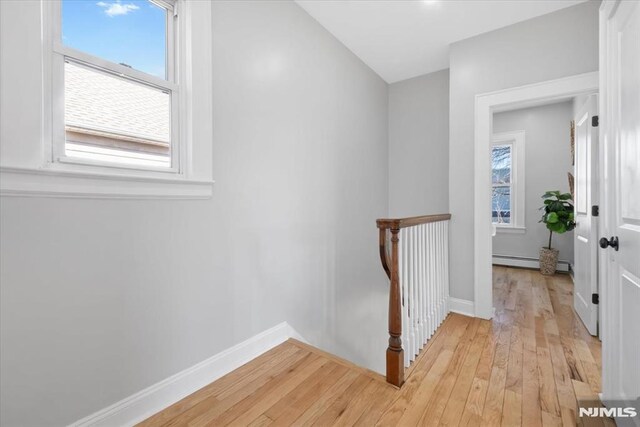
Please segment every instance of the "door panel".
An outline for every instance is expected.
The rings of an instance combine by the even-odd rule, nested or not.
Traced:
[[[630,406],[640,395],[640,350],[638,346],[640,339],[640,2],[632,1],[603,2],[600,14],[601,48],[601,106],[603,113],[601,133],[604,143],[601,153],[604,168],[602,197],[604,201],[603,237],[617,236],[619,240],[619,251],[610,247],[601,251],[603,278],[602,294],[603,298],[603,400],[623,399]],[[640,417],[633,421],[640,426]]]
[[[620,15],[619,44],[620,83],[618,89],[620,126],[618,136],[618,153],[613,170],[618,189],[617,198],[618,207],[614,225],[614,234],[620,237],[620,250],[612,255],[613,269],[617,274],[613,286],[619,286],[620,332],[620,390],[624,399],[640,397],[640,358],[637,350],[640,339],[640,289],[640,199],[640,25],[640,8],[636,2],[631,2],[636,4],[632,8],[620,6],[619,15],[627,12],[629,16]]]
[[[592,126],[592,117],[597,115],[597,95],[591,95],[580,110],[575,118],[575,209],[576,227],[574,231],[574,308],[589,332],[593,335],[597,335],[598,306],[592,303],[591,295],[598,292],[597,263],[598,250],[597,245],[598,236],[597,217],[592,217],[591,206],[597,204],[597,143],[598,139],[597,128]]]
[[[620,368],[622,372],[632,373],[638,371],[640,363],[640,347],[637,340],[631,339],[625,339],[625,337],[640,337],[640,322],[638,322],[637,313],[640,306],[640,279],[623,268],[621,268],[620,322],[621,326],[621,359]],[[637,375],[630,374],[620,376],[622,381],[621,386],[623,396],[629,396],[631,397],[640,396],[640,381],[638,381]]]
[[[575,147],[576,163],[575,161],[576,175],[576,196],[575,205],[577,213],[583,215],[587,215],[588,204],[589,202],[588,189],[589,160],[590,144],[591,144],[589,132],[589,121],[591,114],[589,110],[591,103],[588,101],[575,119],[576,126],[575,135],[576,136]]]
[[[636,84],[640,74],[640,26],[637,21],[640,17],[640,12],[636,6],[634,12],[622,26],[620,32],[620,70],[621,74],[620,97],[621,138],[620,149],[620,173],[619,177],[621,194],[620,203],[620,211],[622,222],[636,225],[640,225],[640,197],[625,197],[625,195],[636,193],[640,190],[640,171],[638,167],[640,163],[640,105],[640,85]]]

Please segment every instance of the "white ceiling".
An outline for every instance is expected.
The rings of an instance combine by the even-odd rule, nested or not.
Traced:
[[[390,83],[447,68],[449,64],[449,45],[454,42],[580,3],[586,0],[385,0],[340,0],[296,0],[298,4],[385,80]]]

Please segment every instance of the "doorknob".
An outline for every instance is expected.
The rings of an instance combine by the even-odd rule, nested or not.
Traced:
[[[615,251],[619,251],[619,244],[618,237],[616,236],[612,236],[608,241],[606,237],[602,237],[599,241],[599,244],[601,248],[605,249],[610,246],[611,247],[615,249]]]

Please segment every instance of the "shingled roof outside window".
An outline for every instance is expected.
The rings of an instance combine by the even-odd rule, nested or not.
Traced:
[[[168,164],[171,132],[170,125],[170,95],[161,89],[68,61],[65,65],[65,128],[67,140],[67,155],[86,157],[98,155],[114,155],[124,161],[136,158],[159,162],[159,166]]]

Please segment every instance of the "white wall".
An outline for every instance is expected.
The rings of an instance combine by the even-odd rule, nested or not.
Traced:
[[[15,198],[1,199],[1,424],[8,426],[64,425],[94,412],[285,320],[314,344],[366,366],[382,371],[387,337],[388,284],[378,258],[376,219],[387,215],[387,85],[293,2],[224,2],[213,3],[214,195],[210,201],[159,201]],[[27,37],[39,28],[36,2],[20,2],[19,12],[7,18],[2,1],[2,19],[23,20],[19,32],[2,38],[2,45],[18,40],[33,44],[24,53],[37,51],[39,37]],[[28,61],[2,54],[2,84],[39,85]],[[32,117],[23,117],[25,126],[37,128],[40,118],[36,107]],[[15,98],[2,105],[35,101]],[[18,139],[2,139],[1,144],[20,144]]]
[[[449,106],[449,70],[443,70],[417,77],[389,85],[389,216],[394,217],[404,217],[430,214],[447,213],[449,208],[448,180]]]
[[[598,70],[598,12],[599,2],[591,1],[452,44],[450,51],[450,119],[449,176],[450,210],[452,214],[451,232],[451,296],[473,301],[474,265],[473,243],[474,227],[473,202],[474,158],[474,108],[476,95],[501,89],[519,86]]]
[[[541,247],[548,244],[549,233],[544,224],[539,223],[541,216],[542,194],[550,190],[559,190],[563,192],[569,192],[567,173],[573,170],[570,155],[570,122],[573,117],[573,101],[565,102],[493,114],[493,133],[525,130],[525,234],[508,234],[499,232],[493,239],[493,254],[537,258]],[[552,246],[560,251],[560,260],[565,260],[573,264],[573,231],[560,235],[554,232]]]

